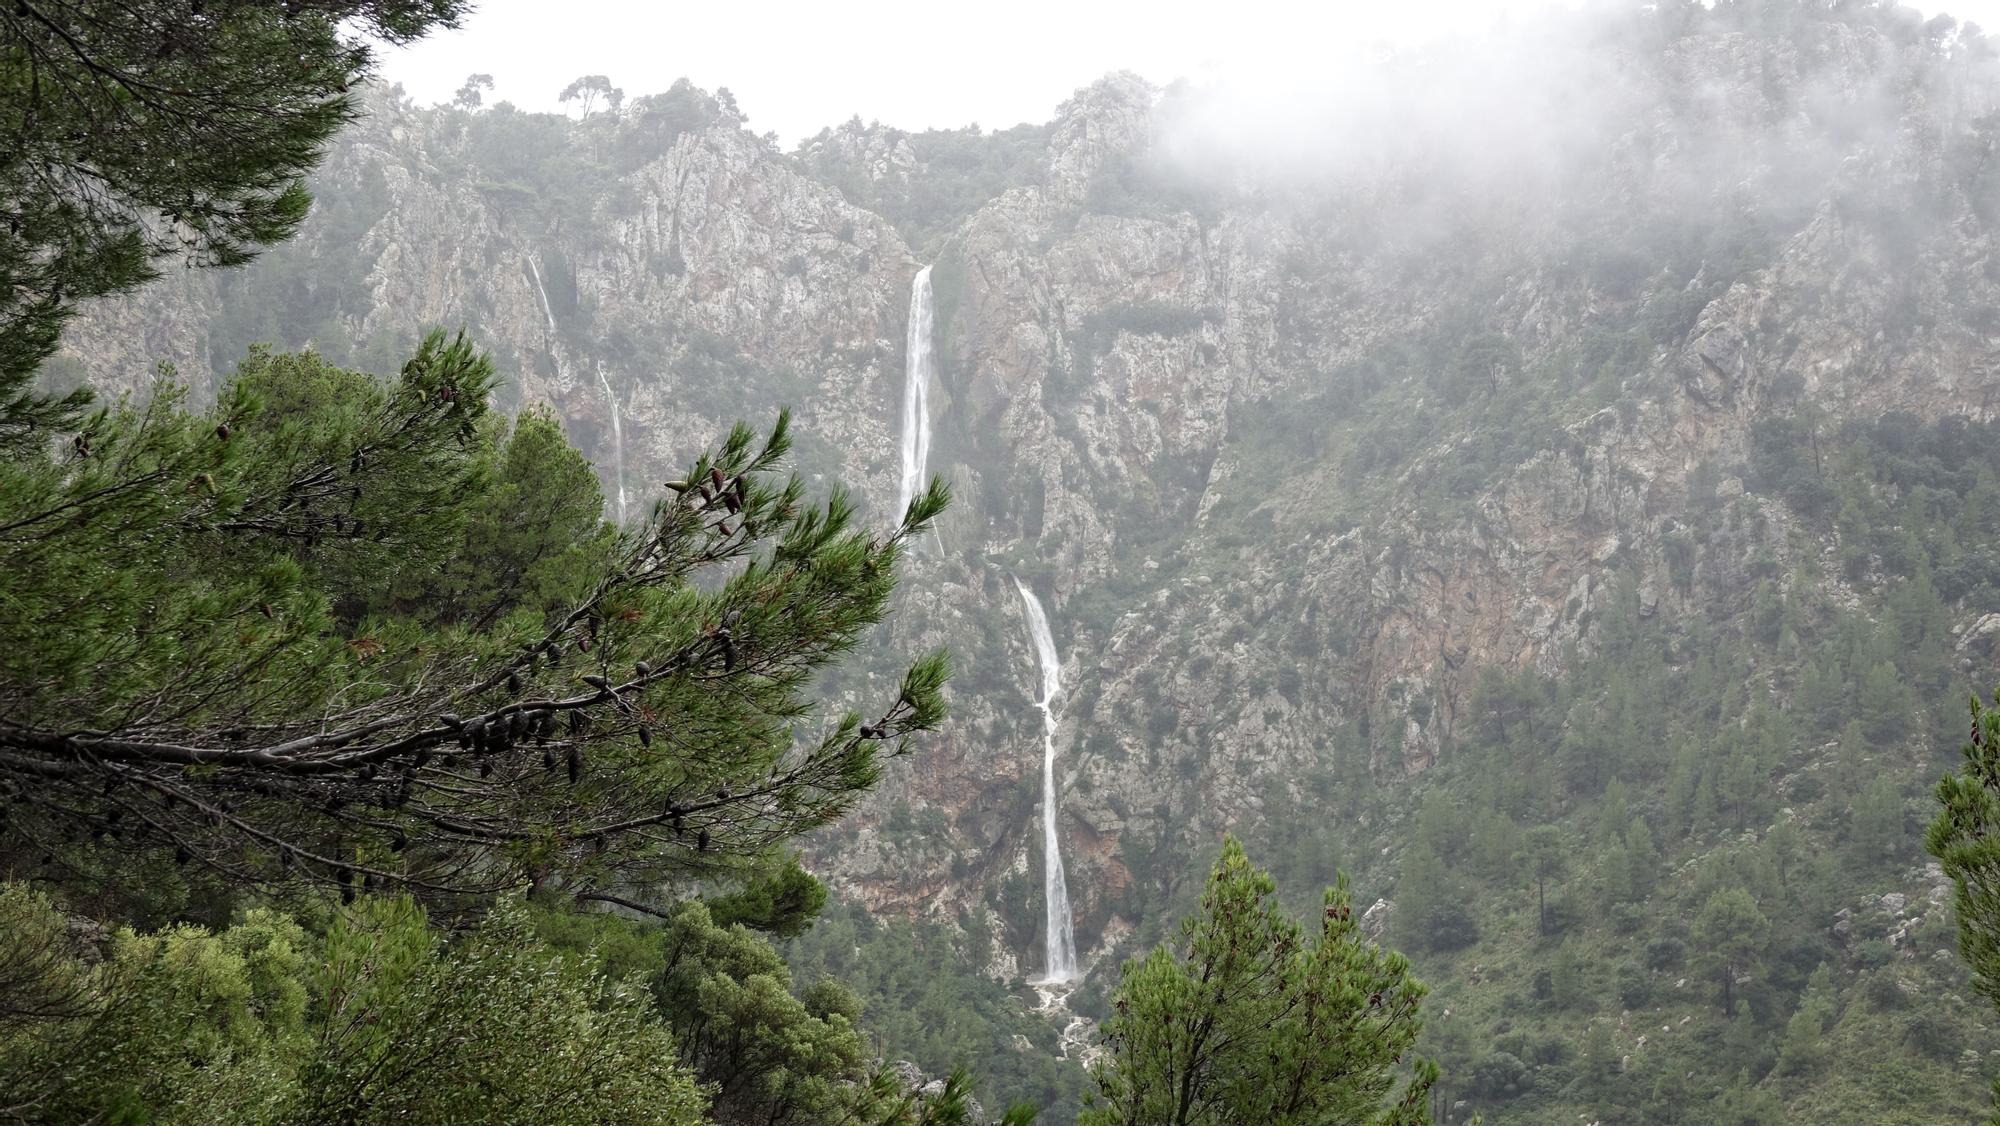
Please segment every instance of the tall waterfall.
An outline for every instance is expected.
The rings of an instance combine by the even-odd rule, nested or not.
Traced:
[[[906,333],[906,366],[901,443],[901,475],[898,502],[892,518],[899,522],[915,495],[923,486],[931,434],[928,404],[928,391],[934,368],[933,349],[934,313],[930,265],[918,272],[912,284]]]
[[[1017,577],[1013,580],[1021,596],[1040,667],[1042,696],[1037,705],[1044,715],[1043,797],[1042,807],[1046,922],[1046,981],[1068,982],[1078,977],[1071,911],[1060,850],[1054,771],[1055,744],[1058,722],[1054,709],[1055,695],[1061,690],[1059,658],[1044,609],[1030,588]]]
[[[608,402],[611,415],[613,439],[613,463],[615,482],[615,498],[620,524],[626,519],[628,501],[623,460],[622,415],[618,399],[600,365],[596,366],[595,374]],[[545,317],[549,339],[549,347],[560,374],[567,381],[568,367],[557,337],[557,326],[535,258],[529,256],[527,262]]]

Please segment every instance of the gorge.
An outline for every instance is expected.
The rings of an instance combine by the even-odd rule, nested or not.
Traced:
[[[1172,936],[1224,834],[1240,838],[1299,910],[1345,871],[1373,934],[1406,951],[1432,989],[1423,1052],[1443,1061],[1447,1099],[1494,1122],[1706,1122],[1753,1103],[1802,1120],[1935,1121],[1982,1109],[1997,1035],[1961,994],[1944,879],[1920,847],[1930,784],[1955,762],[1967,693],[2000,677],[2000,66],[1990,37],[1888,5],[1664,4],[1528,20],[1501,38],[1388,61],[1358,109],[1304,103],[1255,130],[1215,91],[1113,73],[1078,91],[1044,124],[917,133],[851,120],[788,150],[752,131],[734,103],[685,83],[579,120],[498,107],[424,106],[381,88],[324,163],[302,234],[238,271],[177,272],[80,317],[49,377],[139,391],[163,361],[209,398],[254,343],[320,348],[330,362],[390,374],[424,327],[463,328],[496,359],[504,407],[548,409],[587,452],[621,521],[733,422],[795,408],[795,464],[816,495],[844,482],[875,529],[893,525],[933,473],[955,491],[935,541],[914,552],[883,636],[896,650],[952,653],[951,721],[806,850],[840,911],[796,943],[829,971],[923,955],[1007,999],[1008,1011],[943,1002],[887,972],[874,976],[874,1020],[918,1008],[965,1017],[953,1035],[890,1044],[936,1073],[972,1057],[983,1079],[1059,1104],[1082,1080],[1056,1029],[1033,1019],[1034,984],[1059,985],[1076,1016],[1103,1020],[1121,960]],[[1719,1012],[1703,909],[1739,888],[1755,902],[1757,959]],[[892,670],[863,663],[826,690],[858,701]]]

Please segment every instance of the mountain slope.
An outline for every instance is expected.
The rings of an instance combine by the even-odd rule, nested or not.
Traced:
[[[893,630],[901,643],[949,645],[959,658],[953,732],[898,768],[875,801],[820,845],[817,867],[870,912],[991,928],[965,941],[1003,979],[1041,968],[1036,670],[1012,576],[1042,593],[1065,661],[1059,770],[1079,945],[1097,958],[1085,1008],[1121,954],[1171,921],[1224,829],[1246,834],[1296,892],[1349,867],[1454,1013],[1432,1029],[1458,1092],[1494,1120],[1710,1120],[1732,1101],[1824,1117],[1958,1114],[1977,1104],[1991,1035],[1968,1010],[1922,1026],[1890,991],[1954,991],[1947,934],[1915,841],[1921,782],[1947,763],[1963,690],[1996,679],[1992,418],[2000,380],[2000,127],[1993,46],[1981,36],[1884,6],[1760,3],[1562,17],[1494,40],[1391,61],[1357,87],[1285,107],[1114,75],[1078,93],[1046,128],[914,135],[851,122],[786,155],[748,133],[730,108],[687,86],[584,121],[409,105],[387,94],[327,162],[309,232],[241,273],[187,275],[98,313],[72,336],[66,373],[118,386],[159,358],[201,377],[261,339],[382,367],[422,324],[466,324],[513,376],[513,402],[550,401],[636,515],[668,472],[731,419],[796,405],[805,470],[852,483],[883,522],[894,487],[909,280],[934,262],[940,368],[933,461],[960,501],[916,566]],[[1720,1013],[1694,925],[1715,893],[1748,887],[1784,952],[1744,976],[1746,1013]],[[1891,1061],[1863,1079],[1777,1058],[1797,1013],[1818,1011],[1831,1050],[1893,1031]],[[1566,851],[1554,918],[1522,900],[1527,831],[1552,824]]]

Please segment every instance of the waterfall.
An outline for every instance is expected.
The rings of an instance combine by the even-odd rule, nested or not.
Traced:
[[[627,506],[627,493],[623,460],[622,419],[618,399],[606,377],[601,362],[595,366],[597,378],[610,405],[613,437],[613,460],[614,464],[617,508],[621,525],[625,522]]]
[[[618,399],[599,363],[595,373],[609,405],[611,416],[613,439],[613,465],[615,481],[615,500],[620,524],[626,520],[628,502],[623,458],[622,416]],[[550,352],[556,363],[559,375],[567,382],[569,370],[557,337],[557,326],[535,258],[530,256],[526,259],[545,317]]]
[[[928,389],[933,376],[933,349],[934,315],[930,266],[925,266],[915,277],[912,284],[906,333],[906,366],[901,443],[901,475],[898,501],[892,517],[899,523],[915,495],[923,486],[931,435],[928,405]]]
[[[1046,922],[1046,980],[1052,983],[1072,981],[1077,975],[1072,918],[1060,850],[1054,771],[1055,744],[1058,722],[1054,709],[1055,696],[1060,690],[1060,661],[1044,609],[1030,588],[1017,577],[1013,579],[1022,599],[1041,673],[1041,699],[1036,703],[1044,718],[1043,795],[1042,807]]]

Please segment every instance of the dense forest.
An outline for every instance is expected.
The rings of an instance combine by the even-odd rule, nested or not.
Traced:
[[[1407,53],[1278,113],[1227,89],[1114,74],[1078,91],[1047,124],[911,132],[855,118],[786,149],[723,90],[626,91],[586,74],[550,115],[492,102],[485,74],[436,107],[373,80],[382,54],[471,18],[460,0],[24,2],[3,13],[0,296],[0,1119],[40,1122],[1350,1123],[2000,1121],[2000,707],[2000,292],[2000,47],[1978,27],[1878,0],[1602,4]]]

